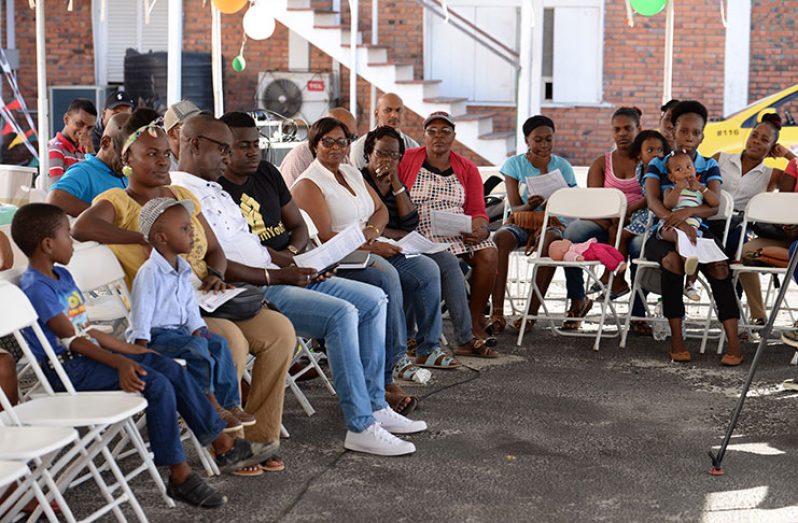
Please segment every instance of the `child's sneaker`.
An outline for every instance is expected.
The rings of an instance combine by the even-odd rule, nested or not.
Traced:
[[[689,256],[685,258],[685,271],[686,275],[691,276],[695,274],[698,268],[699,261],[697,256]]]
[[[220,418],[225,422],[226,426],[223,431],[227,433],[228,432],[235,432],[243,428],[242,422],[237,418],[228,410],[222,408],[218,408],[217,412]]]
[[[227,410],[241,423],[242,427],[247,427],[255,425],[257,421],[255,417],[243,410],[240,406],[237,406]]]
[[[692,301],[700,301],[700,293],[695,287],[692,282],[687,282],[684,288],[683,292],[686,297]]]

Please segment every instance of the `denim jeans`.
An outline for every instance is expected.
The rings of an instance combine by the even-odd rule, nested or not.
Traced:
[[[465,280],[460,264],[460,260],[449,251],[426,255],[438,265],[440,274],[441,290],[444,301],[447,307],[454,330],[455,341],[458,346],[469,342],[473,337],[473,331]]]
[[[361,432],[375,422],[372,412],[387,407],[383,377],[385,362],[385,334],[387,298],[381,290],[373,286],[335,277],[321,282],[313,283],[306,288],[286,285],[264,286],[264,296],[292,321],[298,336],[324,339],[335,386],[347,428],[354,432]]]
[[[417,342],[416,355],[428,355],[439,346],[439,341],[442,333],[441,302],[441,276],[438,266],[431,260],[424,256],[407,257],[400,254],[386,259],[398,272],[402,288],[405,307],[413,310],[413,317],[418,329],[415,337]]]
[[[407,319],[405,315],[403,293],[401,281],[398,271],[385,258],[372,254],[370,264],[366,269],[348,270],[341,270],[336,274],[342,278],[368,284],[381,288],[388,297],[385,346],[386,350],[384,383],[389,384],[393,382],[392,371],[393,365],[407,352]]]
[[[148,374],[139,377],[145,384],[143,395],[148,404],[146,409],[147,429],[155,464],[161,466],[181,464],[186,460],[180,437],[178,418],[179,413],[202,445],[207,446],[222,433],[225,425],[188,371],[169,358],[156,353],[148,353],[140,355],[124,355],[138,363]],[[76,391],[104,391],[121,389],[117,369],[82,356],[62,364]],[[54,371],[44,366],[48,379],[56,390],[63,391],[63,386]]]
[[[151,329],[150,348],[168,357],[185,359],[188,372],[206,394],[214,394],[219,404],[226,409],[237,407],[241,404],[236,368],[226,340],[221,336],[210,333],[210,339],[194,336],[184,327],[178,329],[156,328]]]

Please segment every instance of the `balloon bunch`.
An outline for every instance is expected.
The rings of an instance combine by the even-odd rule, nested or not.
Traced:
[[[246,69],[246,61],[244,57],[245,46],[248,38],[255,40],[263,40],[269,38],[274,32],[276,27],[276,23],[275,19],[264,4],[264,0],[212,0],[214,5],[221,13],[232,14],[241,10],[248,2],[250,6],[243,18],[243,22],[244,38],[239,53],[232,61],[232,67],[234,71],[240,72]]]

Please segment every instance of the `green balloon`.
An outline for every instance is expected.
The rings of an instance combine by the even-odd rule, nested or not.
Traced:
[[[629,0],[634,11],[643,16],[652,16],[657,14],[662,11],[667,4],[668,0]]]
[[[234,71],[239,72],[245,70],[246,66],[246,61],[243,55],[237,55],[232,62],[232,67]]]

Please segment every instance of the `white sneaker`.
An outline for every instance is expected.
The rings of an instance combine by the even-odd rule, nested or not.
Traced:
[[[693,301],[700,301],[701,297],[699,292],[692,283],[693,282],[689,282],[684,286],[683,294],[689,299]]]
[[[345,440],[344,447],[349,450],[384,456],[397,456],[414,453],[416,449],[413,443],[397,438],[381,427],[380,422],[375,422],[362,432],[356,433],[348,430]]]
[[[421,432],[427,430],[427,426],[426,422],[422,421],[411,420],[396,412],[389,407],[387,407],[381,410],[373,412],[374,417],[386,431],[395,434],[409,434]]]

